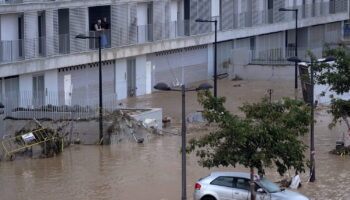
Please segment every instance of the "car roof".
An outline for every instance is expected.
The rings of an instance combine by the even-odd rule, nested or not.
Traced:
[[[213,172],[209,175],[212,176],[218,177],[221,176],[228,176],[239,177],[243,178],[250,179],[250,175],[249,173],[241,172]]]

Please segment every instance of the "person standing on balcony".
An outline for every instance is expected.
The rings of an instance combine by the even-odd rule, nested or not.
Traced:
[[[106,45],[108,45],[110,40],[109,41],[110,37],[110,33],[109,28],[110,30],[110,24],[107,19],[107,17],[103,17],[101,26],[105,35],[106,35]]]
[[[101,48],[105,48],[107,44],[107,40],[106,36],[104,32],[104,29],[102,27],[102,20],[100,19],[98,19],[96,24],[94,26],[95,30],[97,34],[96,33],[96,37],[99,36],[101,37]]]

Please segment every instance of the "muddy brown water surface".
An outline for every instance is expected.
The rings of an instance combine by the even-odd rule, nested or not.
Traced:
[[[180,152],[181,140],[180,136],[163,135],[146,139],[143,144],[137,144],[130,140],[111,146],[78,145],[69,147],[59,156],[46,159],[17,159],[12,162],[0,162],[0,200],[10,200],[14,199],[23,200],[31,199],[40,200],[48,199],[53,200],[103,200],[107,199],[122,200],[172,200],[180,199],[181,189],[181,157]],[[319,109],[316,115],[317,123],[315,127],[316,159],[316,175],[317,181],[313,183],[307,183],[308,171],[301,176],[303,183],[302,188],[297,191],[313,199],[349,199],[350,186],[350,175],[348,169],[350,165],[350,156],[339,157],[328,153],[335,145],[335,141],[340,138],[340,133],[345,130],[343,126],[339,126],[332,130],[327,127],[331,117],[323,109]],[[293,96],[293,82],[253,81],[249,82],[245,81],[234,82],[228,81],[220,81],[219,94],[227,96],[227,107],[233,112],[238,112],[237,106],[246,101],[256,101],[265,94],[267,89],[274,88],[273,98],[277,99],[283,96]],[[177,93],[170,93],[158,92],[152,95],[129,99],[130,100],[122,102],[130,106],[145,107],[164,107],[164,116],[172,116],[177,122],[181,113],[180,105],[182,97]],[[187,171],[187,183],[188,199],[192,199],[193,190],[195,181],[207,175],[212,171],[249,171],[243,167],[217,168],[209,170],[198,166],[196,156],[192,154],[188,156]],[[212,128],[199,124],[191,123],[188,130],[188,138],[196,137],[206,133]],[[187,100],[187,114],[200,110],[195,94],[189,92]],[[276,182],[282,178],[272,169],[268,169],[266,176]],[[309,134],[302,139],[309,145]],[[176,122],[174,126],[178,127],[181,125]],[[240,87],[232,87],[240,83]],[[308,152],[305,153],[308,159]],[[291,176],[295,173],[291,171]]]

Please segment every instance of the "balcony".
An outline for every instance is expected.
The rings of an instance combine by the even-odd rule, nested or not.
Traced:
[[[127,25],[123,28],[107,30],[103,33],[106,39],[106,43],[102,48],[113,48],[132,45],[143,44],[157,41],[173,39],[204,34],[212,33],[214,29],[213,25],[209,23],[197,23],[193,20],[174,21],[167,23],[142,25],[138,26],[134,25]],[[37,58],[63,55],[67,54],[91,51],[98,49],[98,44],[93,40],[76,40],[74,36],[80,33],[71,33],[61,35],[47,36],[39,38],[10,41],[0,41],[0,63],[8,63]],[[265,26],[272,23],[283,23],[292,21],[295,17],[292,12],[279,12],[275,10],[266,10],[253,13],[247,12],[225,18],[215,17],[219,23],[219,30],[229,30],[240,29],[248,27],[254,27]],[[335,4],[330,5],[330,2],[312,4],[299,7],[304,14],[299,15],[300,19],[331,15],[338,13],[347,13],[347,0],[340,0]],[[281,58],[285,58],[283,51],[279,50],[271,50],[264,53],[252,53],[251,59],[257,61],[262,61],[272,56],[277,62]],[[85,34],[91,36],[96,36],[101,33],[91,31]]]

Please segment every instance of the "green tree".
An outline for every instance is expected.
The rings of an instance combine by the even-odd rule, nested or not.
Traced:
[[[287,98],[277,102],[269,102],[265,97],[261,102],[250,104],[246,103],[240,109],[245,115],[244,119],[230,113],[224,106],[225,97],[214,98],[209,91],[204,91],[199,93],[198,98],[199,103],[204,107],[203,116],[211,122],[217,123],[218,129],[214,132],[212,132],[199,138],[195,138],[189,141],[188,152],[195,152],[199,159],[199,164],[207,168],[223,166],[225,167],[230,166],[242,165],[250,169],[251,173],[251,180],[253,180],[254,169],[257,169],[259,174],[265,174],[264,168],[276,166],[280,175],[282,175],[288,170],[293,168],[299,172],[305,172],[304,152],[307,147],[298,137],[307,132],[310,121],[309,108],[300,101],[294,100]],[[251,199],[255,199],[255,190],[254,182],[251,182]]]
[[[318,84],[326,85],[330,86],[329,90],[337,94],[337,95],[341,95],[350,91],[350,49],[344,45],[339,46],[341,47],[335,48],[331,48],[327,45],[324,52],[325,56],[335,56],[337,61],[333,64],[322,63],[315,66],[315,77]],[[329,127],[331,128],[335,126],[337,122],[344,121],[347,126],[349,132],[350,130],[350,125],[348,119],[350,116],[350,100],[340,99],[342,98],[336,98],[332,95],[330,95],[331,101],[331,106],[329,112],[332,114],[333,118],[332,122]],[[346,134],[345,141],[345,145],[348,146],[350,145],[350,139],[348,134]]]

